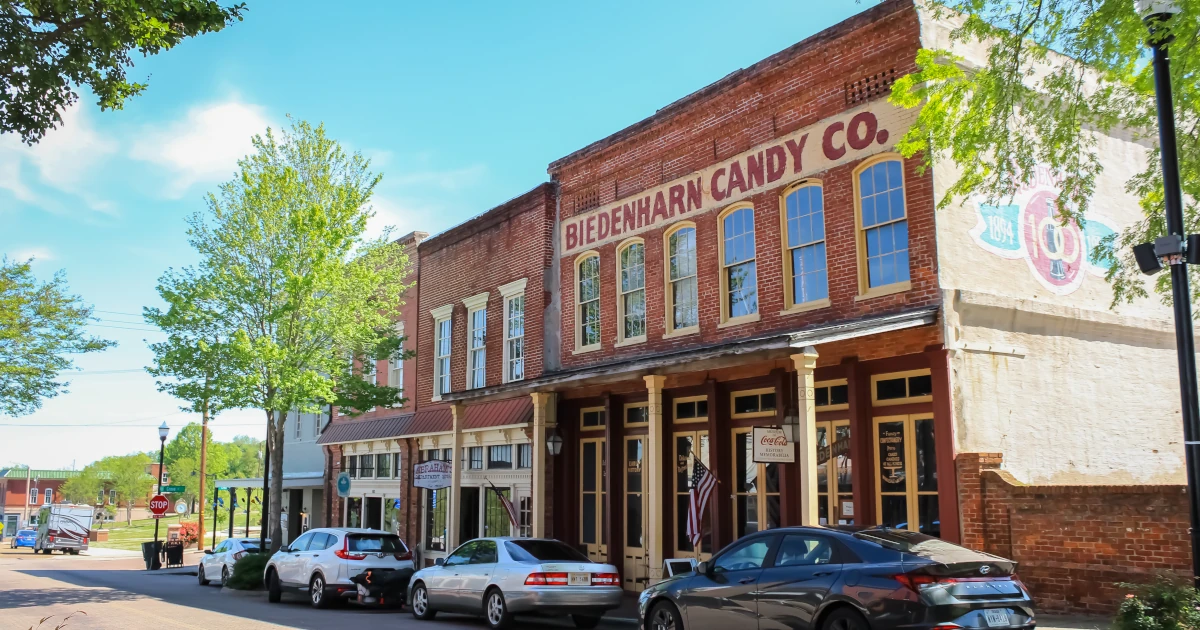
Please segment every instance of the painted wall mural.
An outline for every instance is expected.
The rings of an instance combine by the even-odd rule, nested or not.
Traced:
[[[1067,295],[1079,288],[1088,274],[1102,278],[1110,267],[1107,263],[1094,257],[1093,248],[1104,238],[1118,230],[1111,220],[1089,211],[1082,226],[1072,222],[1062,226],[1055,202],[1060,192],[1058,185],[1061,180],[1047,169],[1039,168],[1034,182],[1017,190],[1009,204],[995,205],[979,202],[974,203],[979,221],[969,233],[980,247],[1000,257],[1025,260],[1033,276],[1043,286],[1057,295]]]

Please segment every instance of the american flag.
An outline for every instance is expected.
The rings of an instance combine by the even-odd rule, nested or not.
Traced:
[[[502,491],[489,480],[490,488],[496,494],[507,513],[513,529],[519,531],[519,527],[517,513],[511,501],[504,495]]]
[[[716,485],[716,479],[709,469],[700,462],[698,457],[693,455],[692,475],[690,481],[689,502],[686,532],[694,548],[699,548],[703,534],[702,529],[702,523],[708,500]]]

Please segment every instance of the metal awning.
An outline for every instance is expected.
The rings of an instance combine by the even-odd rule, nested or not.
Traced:
[[[863,319],[844,323],[822,326],[790,334],[790,346],[796,348],[816,345],[851,339],[933,324],[936,320],[937,307]]]

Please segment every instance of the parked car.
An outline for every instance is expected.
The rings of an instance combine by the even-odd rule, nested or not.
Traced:
[[[12,537],[10,545],[13,549],[24,547],[34,548],[37,537],[37,531],[30,529],[23,529],[17,531],[15,536]]]
[[[552,616],[569,614],[578,628],[595,628],[606,611],[620,607],[622,593],[618,572],[613,565],[597,563],[570,546],[552,539],[508,538],[481,538],[464,543],[434,566],[421,569],[411,579],[407,600],[416,619],[430,620],[440,611],[482,615],[493,630],[511,625],[514,615],[534,614]]]
[[[1032,628],[1035,624],[1034,608],[1028,591],[1016,575],[1013,561],[969,549],[920,533],[884,528],[847,531],[816,527],[792,527],[765,531],[739,539],[691,572],[681,574],[645,589],[638,601],[639,626],[645,630],[685,630],[705,628],[810,628],[817,630],[843,630]]]
[[[205,555],[200,560],[197,573],[200,586],[206,586],[213,580],[219,579],[223,588],[233,573],[233,567],[236,561],[248,553],[259,553],[259,538],[232,538],[224,540],[212,549],[205,550]]]
[[[369,570],[378,571],[413,569],[412,553],[397,535],[379,530],[350,528],[321,528],[307,531],[288,546],[280,548],[271,558],[265,567],[264,578],[270,602],[279,602],[284,591],[306,594],[314,608],[326,608],[333,602],[358,596],[358,586],[350,579]]]

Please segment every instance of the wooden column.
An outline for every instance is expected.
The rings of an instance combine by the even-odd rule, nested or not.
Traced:
[[[813,374],[818,356],[814,347],[806,346],[802,352],[791,356],[797,370],[797,395],[798,423],[796,444],[801,472],[799,499],[800,519],[802,525],[819,525],[817,470],[817,444],[816,421],[814,398],[814,378]]]
[[[712,379],[706,381],[709,410],[710,467],[717,480],[717,485],[710,498],[709,502],[712,527],[713,549],[714,553],[732,542],[734,538],[732,520],[733,469],[729,419],[729,395]]]
[[[848,415],[851,432],[850,452],[852,467],[854,514],[854,523],[859,526],[875,524],[875,500],[874,485],[876,468],[872,443],[873,438],[872,413],[869,375],[855,357],[844,361],[848,390]]]
[[[934,427],[936,442],[936,450],[940,530],[942,539],[957,543],[961,540],[955,459],[956,453],[956,440],[951,391],[951,375],[949,361],[949,351],[943,348],[927,349],[925,354],[929,361],[933,393]]]
[[[664,546],[663,541],[663,502],[653,500],[654,494],[662,492],[668,487],[664,478],[664,463],[660,458],[665,440],[664,436],[663,389],[667,377],[656,375],[644,376],[648,392],[648,419],[649,425],[643,465],[644,509],[648,510],[644,540],[645,548],[648,558],[648,577],[651,584],[663,579]]]
[[[459,541],[461,513],[461,472],[463,464],[462,457],[462,439],[461,426],[465,419],[465,406],[460,403],[452,403],[451,407],[452,415],[452,435],[451,458],[452,473],[450,502],[448,507],[447,522],[447,553],[455,549],[463,541]]]
[[[624,565],[624,529],[622,525],[624,500],[624,419],[621,413],[619,401],[615,405],[611,393],[605,392],[603,396],[603,404],[605,411],[605,437],[604,478],[600,482],[606,486],[604,505],[606,517],[603,521],[605,543],[607,547],[609,563],[621,569]],[[614,410],[619,411],[614,416]]]
[[[554,415],[556,407],[556,393],[535,392],[531,394],[533,406],[531,492],[532,506],[532,537],[541,538],[547,536],[546,507],[547,495],[546,490],[548,449],[547,444],[548,432],[555,428]]]

